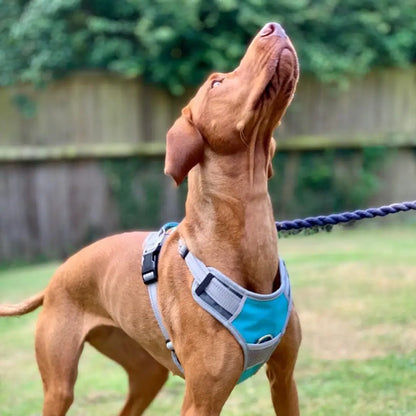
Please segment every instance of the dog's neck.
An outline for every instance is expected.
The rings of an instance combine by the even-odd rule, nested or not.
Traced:
[[[243,152],[239,155],[212,157],[208,154],[203,162],[190,171],[188,185],[188,195],[186,205],[186,215],[181,225],[180,232],[191,251],[207,265],[216,268],[247,289],[260,293],[268,293],[272,291],[278,267],[277,242],[277,235],[270,198],[267,189],[267,180],[266,157],[262,160],[261,156],[256,158],[249,152]]]

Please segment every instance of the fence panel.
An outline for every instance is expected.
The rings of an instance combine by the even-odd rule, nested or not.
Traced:
[[[44,89],[36,90],[26,87],[0,88],[0,261],[43,256],[65,256],[93,239],[124,229],[157,227],[163,221],[180,219],[183,215],[186,189],[177,190],[163,174],[164,141],[166,132],[190,96],[175,98],[159,88],[107,74],[93,72],[80,73],[56,82]],[[302,78],[296,97],[282,125],[276,133],[280,154],[275,161],[276,178],[269,184],[278,219],[285,219],[358,202],[362,206],[416,198],[416,68],[376,71],[364,79],[352,80],[349,90],[341,90],[325,86],[306,76]],[[363,188],[362,181],[371,182],[366,174],[362,149],[374,145],[391,147],[370,178],[377,186]],[[326,155],[328,150],[338,152],[330,162]],[[325,185],[330,180],[336,190]],[[318,165],[307,165],[314,159]],[[328,173],[328,162],[333,170]]]

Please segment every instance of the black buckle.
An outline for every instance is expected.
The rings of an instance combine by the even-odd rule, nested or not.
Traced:
[[[195,293],[199,296],[203,293],[211,281],[215,276],[213,274],[209,273],[208,273],[201,282],[195,290]]]
[[[168,230],[178,225],[175,223],[166,223],[160,230],[149,235],[150,240],[148,244],[150,247],[146,250],[149,250],[142,255],[142,271],[141,271],[143,280],[146,285],[154,283],[158,280],[158,260],[159,254],[161,250],[163,242],[167,234]]]
[[[142,268],[142,275],[143,281],[146,285],[154,283],[158,280],[158,270],[157,272],[158,264],[158,256],[162,246],[160,241],[155,248],[151,251],[143,255]]]
[[[157,257],[154,256],[156,252],[149,252],[143,256],[142,272],[142,276],[143,280],[146,285],[149,284],[156,282],[158,277],[157,274]]]

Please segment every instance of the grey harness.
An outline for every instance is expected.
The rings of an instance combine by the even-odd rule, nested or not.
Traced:
[[[292,305],[290,285],[288,274],[284,262],[280,259],[279,266],[281,284],[279,289],[270,294],[264,295],[249,291],[234,282],[215,268],[208,267],[188,250],[184,242],[180,240],[179,253],[184,259],[194,279],[192,286],[192,294],[195,301],[229,330],[241,346],[244,356],[244,368],[239,383],[257,372],[260,367],[268,360],[280,341],[286,329]],[[142,270],[143,281],[147,284],[152,307],[162,333],[165,338],[167,347],[171,352],[173,360],[183,374],[183,369],[177,357],[168,333],[163,324],[157,301],[157,265],[159,253],[167,234],[167,225],[158,232],[149,234],[144,243]]]

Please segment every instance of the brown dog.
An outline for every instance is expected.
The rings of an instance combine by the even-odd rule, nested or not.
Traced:
[[[184,219],[168,238],[161,251],[159,265],[158,302],[162,317],[185,373],[186,387],[181,416],[211,416],[218,415],[240,376],[243,366],[242,349],[229,331],[195,302],[191,295],[192,275],[178,252],[178,238],[184,239],[192,252],[206,264],[214,267],[248,290],[263,294],[270,293],[281,284],[278,269],[277,234],[266,181],[272,173],[271,161],[275,148],[272,131],[277,126],[293,96],[298,76],[298,65],[295,50],[279,24],[270,23],[265,26],[254,39],[237,69],[231,73],[210,75],[168,133],[165,171],[180,185],[189,171],[189,188]],[[36,355],[44,387],[44,416],[64,415],[72,403],[78,363],[84,342],[88,342],[98,350],[124,367],[129,376],[129,394],[121,415],[141,415],[166,381],[169,371],[179,374],[168,350],[150,304],[148,292],[141,278],[142,244],[148,232],[131,232],[108,237],[81,250],[60,266],[44,291],[20,304],[0,306],[0,316],[13,316],[28,313],[43,304],[36,328]],[[299,414],[297,393],[293,373],[301,338],[297,313],[292,309],[286,333],[267,364],[267,375],[270,381],[273,405],[277,414],[291,416]]]

